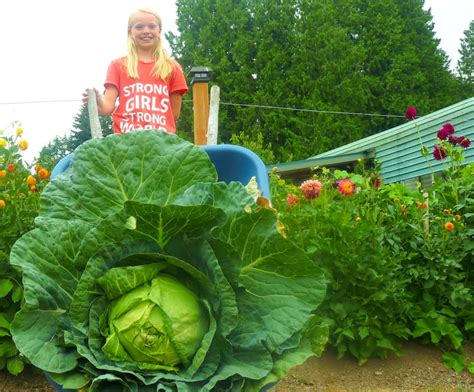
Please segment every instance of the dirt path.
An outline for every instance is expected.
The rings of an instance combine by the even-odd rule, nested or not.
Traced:
[[[329,351],[324,354],[322,358],[308,360],[306,363],[292,370],[289,376],[280,383],[272,392],[292,392],[329,391],[333,392],[350,391],[408,392],[413,391],[419,392],[424,391],[436,392],[441,391],[474,391],[474,376],[466,371],[458,374],[446,368],[442,363],[440,350],[432,346],[423,346],[412,342],[403,346],[404,356],[400,358],[394,357],[384,360],[373,359],[361,368],[353,358],[345,358],[338,360],[333,352]],[[48,384],[39,371],[30,369],[21,375],[14,377],[5,372],[0,372],[0,392],[54,392],[53,388]],[[474,360],[474,344],[469,344],[465,349],[468,359]]]
[[[278,385],[272,392],[338,391],[401,391],[405,392],[412,391],[474,391],[474,376],[467,372],[457,373],[445,367],[441,358],[442,352],[434,346],[426,346],[411,342],[403,347],[404,355],[400,358],[393,356],[386,360],[372,359],[365,365],[360,367],[355,359],[349,357],[338,360],[334,352],[328,351],[320,358],[309,360],[304,364],[292,370],[289,376]],[[472,361],[474,357],[474,344],[469,344],[465,349],[466,356]]]

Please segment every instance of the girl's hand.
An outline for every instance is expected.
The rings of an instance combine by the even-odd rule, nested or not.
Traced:
[[[97,105],[99,107],[101,106],[102,102],[101,96],[96,88],[93,89],[96,97]],[[88,104],[89,96],[88,91],[90,90],[88,89],[87,89],[83,92],[82,97],[83,95],[82,101],[84,104]]]
[[[115,103],[117,99],[118,95],[118,90],[113,86],[109,86],[111,87],[106,88],[104,95],[100,94],[96,88],[93,89],[96,98],[98,111],[100,115],[108,115],[112,114],[115,109]],[[83,94],[82,102],[87,105],[89,100],[88,91],[89,89],[86,89]]]

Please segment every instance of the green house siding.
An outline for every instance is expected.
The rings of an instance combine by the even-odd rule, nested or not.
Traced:
[[[387,183],[407,180],[441,171],[447,166],[447,161],[437,161],[432,157],[433,146],[436,141],[436,133],[446,123],[451,123],[455,129],[455,135],[463,135],[474,140],[474,97],[391,129],[335,149],[309,159],[319,159],[359,152],[372,152],[382,167],[381,172],[382,179]],[[474,163],[474,145],[464,151],[465,163]],[[427,158],[421,156],[421,143],[431,152]]]

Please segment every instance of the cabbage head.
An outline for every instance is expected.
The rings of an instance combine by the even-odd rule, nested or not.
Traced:
[[[326,286],[322,272],[301,250],[279,233],[275,210],[259,207],[240,182],[227,184],[218,181],[216,170],[205,151],[175,136],[158,131],[137,131],[86,142],[75,151],[70,167],[51,181],[42,193],[40,214],[35,221],[36,227],[16,242],[11,251],[11,264],[23,274],[24,301],[11,326],[14,341],[21,353],[66,389],[84,389],[90,391],[167,391],[171,392],[212,391],[260,391],[284,377],[290,368],[303,362],[324,346],[327,330],[315,322],[315,311],[325,295]]]
[[[102,349],[107,358],[118,361],[136,362],[139,367],[160,369],[177,370],[177,365],[188,363],[201,344],[202,339],[209,326],[208,318],[195,294],[172,276],[156,276],[150,281],[113,300],[110,304],[108,316],[108,333],[105,333],[106,341]],[[107,273],[98,280],[103,283],[106,289],[107,279],[114,279],[115,275]]]

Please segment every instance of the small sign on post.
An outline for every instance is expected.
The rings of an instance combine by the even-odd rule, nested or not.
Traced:
[[[194,143],[197,145],[207,145],[207,136],[209,113],[209,100],[208,83],[210,80],[211,69],[207,67],[193,67],[190,72],[192,76],[191,84],[193,87],[193,97],[194,119]]]
[[[97,102],[95,92],[93,89],[88,89],[88,110],[91,133],[92,139],[99,138],[103,137],[98,112]]]

